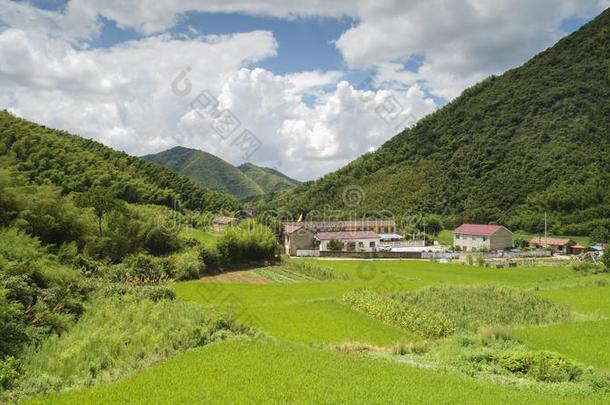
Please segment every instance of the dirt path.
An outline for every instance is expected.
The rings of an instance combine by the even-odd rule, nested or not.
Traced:
[[[212,282],[242,283],[247,284],[268,284],[272,282],[265,278],[258,276],[254,274],[249,271],[243,270],[238,271],[234,271],[212,276],[203,277],[201,280],[205,282],[209,281]]]

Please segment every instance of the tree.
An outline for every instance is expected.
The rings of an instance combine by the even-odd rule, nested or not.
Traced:
[[[433,235],[438,235],[443,228],[441,219],[439,216],[435,215],[428,215],[423,221],[423,222],[425,226],[426,233]]]
[[[610,232],[606,228],[602,226],[597,226],[591,233],[589,237],[590,241],[592,244],[599,243],[605,243],[609,242],[610,236]]]
[[[90,188],[90,189],[78,196],[77,201],[81,207],[86,207],[93,208],[95,214],[98,220],[98,224],[99,236],[102,237],[102,223],[105,215],[114,210],[118,207],[118,202],[116,199],[114,194],[108,188],[95,187]]]
[[[607,245],[605,249],[602,257],[602,261],[608,271],[610,271],[610,245]]]
[[[341,241],[333,239],[331,239],[328,243],[328,248],[329,250],[334,252],[338,252],[342,251],[344,247],[344,243]]]

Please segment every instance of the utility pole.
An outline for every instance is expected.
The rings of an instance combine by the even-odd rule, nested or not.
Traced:
[[[547,214],[545,211],[544,220],[544,224],[545,242],[545,248],[548,248],[548,243],[547,226]]]

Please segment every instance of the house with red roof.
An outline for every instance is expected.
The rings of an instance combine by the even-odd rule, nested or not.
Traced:
[[[314,235],[319,244],[319,251],[331,251],[329,245],[333,240],[341,242],[343,245],[343,251],[356,252],[368,252],[375,251],[378,247],[380,243],[380,236],[374,231],[337,231],[333,232],[319,232]]]
[[[465,251],[479,250],[484,249],[491,251],[511,249],[513,245],[513,233],[505,227],[501,225],[463,224],[454,230],[453,245]]]

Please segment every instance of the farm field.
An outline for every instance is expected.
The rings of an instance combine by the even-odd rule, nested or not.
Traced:
[[[203,280],[175,283],[175,290],[179,299],[200,303],[204,309],[232,313],[240,323],[248,324],[261,333],[259,337],[221,342],[190,351],[113,384],[41,398],[40,403],[97,403],[142,401],[134,403],[217,402],[253,402],[402,403],[527,403],[608,403],[607,391],[594,389],[587,381],[597,381],[610,367],[610,349],[606,339],[610,324],[604,317],[610,316],[610,276],[578,273],[568,267],[494,269],[420,261],[342,261],[306,260],[312,264],[330,268],[339,275],[349,275],[348,279],[261,283]],[[350,306],[343,299],[347,293],[367,289],[383,295],[392,292],[413,293],[434,286],[444,286],[443,291],[459,286],[462,292],[488,285],[544,300],[553,312],[574,314],[568,319],[559,315],[552,324],[510,327],[498,333],[512,336],[508,342],[494,336],[495,332],[470,332],[448,339],[427,339],[415,330],[408,330]],[[578,364],[584,374],[595,372],[595,376],[550,384],[544,380],[529,380],[525,374],[517,379],[498,368],[497,364],[476,363],[467,373],[453,359],[474,358],[497,348],[498,353],[536,353],[557,352],[563,362]],[[494,287],[485,287],[478,295],[495,291]],[[253,270],[257,278],[270,272]],[[419,354],[417,347],[426,347],[427,354]],[[524,313],[535,309],[525,302]],[[467,348],[462,341],[470,341]]]
[[[514,390],[507,387],[483,383],[429,370],[419,369],[379,359],[348,355],[293,344],[268,341],[251,342],[245,341],[234,341],[217,344],[182,354],[171,360],[118,383],[27,402],[32,403],[74,404],[137,403],[145,404],[198,403],[392,403],[400,404],[433,403],[522,403],[551,404],[572,403],[570,399],[550,397],[542,394]],[[601,403],[602,398],[593,398],[582,403]]]

